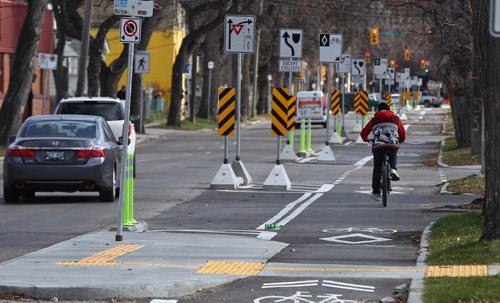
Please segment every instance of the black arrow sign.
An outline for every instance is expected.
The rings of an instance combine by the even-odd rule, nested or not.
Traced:
[[[295,55],[295,51],[293,47],[289,42],[288,40],[290,37],[288,33],[288,32],[285,31],[285,32],[282,37],[284,38],[284,41],[287,46],[291,49],[291,56],[294,57]]]
[[[233,32],[232,25],[233,22],[230,18],[227,23],[228,23],[229,29],[228,45],[228,48],[230,51],[231,47],[231,36],[232,30]]]

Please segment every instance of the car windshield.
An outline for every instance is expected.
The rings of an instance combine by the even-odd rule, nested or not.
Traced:
[[[25,125],[25,127],[21,130],[20,137],[67,137],[96,138],[96,130],[95,123],[87,121],[62,121],[39,121],[30,123]]]
[[[70,114],[89,115],[102,116],[106,121],[120,120],[124,120],[124,116],[123,109],[120,103],[115,103],[109,102],[105,103],[89,102],[64,102],[60,104],[60,109],[57,114]]]

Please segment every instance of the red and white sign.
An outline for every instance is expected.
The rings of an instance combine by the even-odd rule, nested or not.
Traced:
[[[141,40],[141,34],[142,18],[137,18],[125,17],[120,19],[120,41],[124,43],[139,43]]]
[[[49,69],[53,70],[57,69],[57,56],[56,54],[44,53],[39,53],[38,56],[38,60],[39,68],[42,69]]]

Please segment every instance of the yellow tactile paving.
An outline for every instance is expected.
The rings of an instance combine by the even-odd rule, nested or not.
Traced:
[[[429,266],[426,271],[425,276],[428,277],[461,277],[482,276],[488,276],[488,270],[486,265],[452,265],[450,266]]]
[[[118,265],[118,262],[110,262],[115,259],[126,254],[140,249],[144,247],[144,245],[119,245],[109,249],[105,250],[92,255],[82,259],[78,261],[68,262],[59,262],[56,264],[63,265],[94,265],[109,266]]]
[[[265,264],[260,262],[238,262],[216,261],[208,261],[196,271],[198,273],[215,274],[222,274],[245,275],[256,275],[261,271]]]

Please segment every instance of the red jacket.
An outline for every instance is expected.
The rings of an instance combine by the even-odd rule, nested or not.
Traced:
[[[368,135],[372,132],[373,128],[379,124],[388,123],[396,125],[398,130],[399,143],[403,143],[406,138],[406,131],[398,116],[395,115],[392,111],[388,110],[383,110],[385,111],[376,112],[374,116],[362,130],[360,134],[363,141],[368,142]],[[389,145],[382,144],[378,145],[374,145],[372,149],[384,148],[397,149],[399,148],[399,144],[394,145],[388,144]]]

